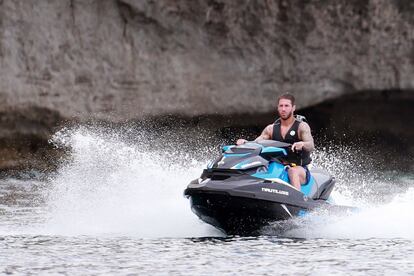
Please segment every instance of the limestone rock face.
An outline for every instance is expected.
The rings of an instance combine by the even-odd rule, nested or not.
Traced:
[[[361,90],[414,89],[414,5],[412,1],[347,1],[299,1],[147,1],[143,0],[21,1],[2,1],[1,12],[0,60],[1,64],[0,111],[37,108],[58,112],[64,118],[95,118],[113,120],[139,118],[145,115],[175,114],[194,115],[268,112],[273,109],[275,96],[282,91],[290,91],[298,95],[300,107],[305,107],[344,94]]]
[[[378,91],[390,89],[414,90],[414,2],[409,0],[344,0],[330,1],[276,0],[272,1],[176,0],[172,1],[130,0],[87,0],[45,1],[5,0],[0,3],[0,125],[0,138],[5,141],[14,135],[34,135],[42,139],[51,133],[51,128],[64,119],[83,121],[93,119],[116,122],[132,119],[169,114],[191,116],[219,114],[224,115],[268,113],[274,110],[276,95],[287,90],[297,95],[299,107],[307,107],[347,94],[369,90]]]

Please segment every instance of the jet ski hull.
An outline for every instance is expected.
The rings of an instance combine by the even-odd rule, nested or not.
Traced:
[[[192,211],[201,219],[205,222],[210,224],[229,235],[248,235],[257,233],[263,227],[273,221],[285,220],[297,215],[303,209],[293,206],[287,206],[283,204],[274,202],[240,197],[234,197],[224,194],[216,194],[212,193],[208,194],[198,193],[200,194],[193,194],[190,198]]]
[[[298,216],[302,216],[311,210],[329,204],[324,201],[314,200],[308,198],[291,186],[259,180],[249,176],[241,176],[233,180],[215,181],[207,180],[206,183],[194,181],[189,186],[183,193],[189,198],[192,210],[201,220],[221,230],[228,235],[250,235],[259,234],[259,230],[271,222],[285,220]]]
[[[222,147],[222,154],[215,160],[209,163],[199,179],[192,181],[184,191],[184,195],[190,199],[192,211],[202,220],[230,235],[249,235],[260,234],[260,229],[272,222],[288,220],[293,217],[302,216],[317,208],[335,211],[341,207],[330,204],[328,199],[336,180],[326,171],[319,169],[311,169],[307,183],[301,186],[300,192],[289,183],[288,169],[295,164],[285,165],[284,160],[291,145],[276,141],[266,140],[259,142],[250,142],[239,146],[231,145]]]

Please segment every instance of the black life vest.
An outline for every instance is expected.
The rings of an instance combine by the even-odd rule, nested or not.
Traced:
[[[287,132],[284,139],[281,134],[281,125],[280,118],[277,119],[273,125],[272,141],[273,140],[292,144],[300,141],[298,133],[298,129],[301,122],[306,121],[305,117],[299,115],[295,115],[295,120],[291,128]],[[305,166],[311,163],[312,160],[310,156],[310,152],[305,150],[297,152],[288,151],[287,162],[290,163],[295,163],[296,165]]]

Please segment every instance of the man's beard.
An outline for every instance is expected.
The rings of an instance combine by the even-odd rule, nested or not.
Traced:
[[[286,120],[290,118],[293,114],[293,112],[291,112],[286,115],[287,116],[282,117],[282,116],[279,112],[279,116],[282,120]]]

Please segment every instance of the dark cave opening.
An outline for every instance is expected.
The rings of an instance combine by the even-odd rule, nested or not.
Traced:
[[[341,143],[359,144],[363,146],[370,146],[385,147],[393,150],[394,152],[412,154],[414,153],[414,148],[410,142],[414,140],[414,125],[411,120],[414,110],[414,91],[390,90],[382,91],[362,91],[357,93],[346,95],[299,111],[297,112],[307,117],[316,137]]]
[[[353,152],[371,163],[378,164],[378,169],[384,169],[411,170],[414,153],[414,147],[411,143],[414,139],[414,125],[410,119],[414,113],[414,91],[400,90],[391,90],[377,91],[362,91],[329,100],[311,107],[300,109],[296,113],[305,116],[311,128],[315,140],[315,144],[318,149],[329,147],[344,148],[352,148]],[[219,125],[226,121],[229,126],[221,127],[218,134],[229,143],[234,143],[238,137],[244,137],[251,140],[257,137],[265,126],[275,120],[276,111],[271,114],[234,116],[226,120],[214,121]]]

